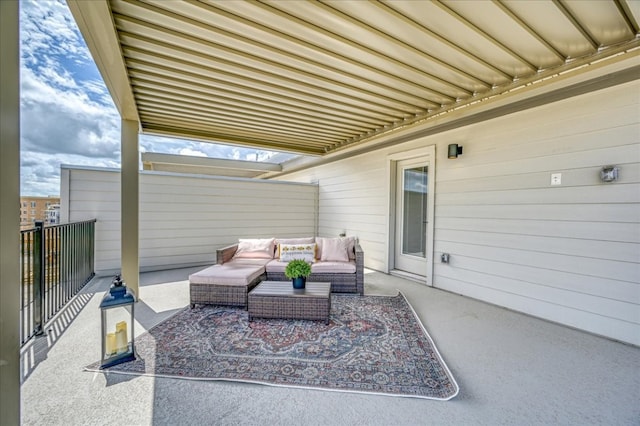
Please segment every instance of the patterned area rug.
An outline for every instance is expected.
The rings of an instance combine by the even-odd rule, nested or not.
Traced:
[[[88,371],[106,371],[125,374],[147,375],[204,380],[224,380],[250,382],[271,385],[446,400],[453,398],[458,392],[458,386],[423,326],[402,294],[393,297],[332,295],[331,320],[329,326],[320,321],[257,319],[249,323],[247,311],[240,308],[213,306],[198,306],[194,309],[186,308],[136,339],[137,360],[101,370],[98,362],[86,367]]]

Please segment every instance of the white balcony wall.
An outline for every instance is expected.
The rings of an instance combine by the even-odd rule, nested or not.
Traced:
[[[215,249],[236,242],[241,238],[312,236],[316,234],[317,212],[317,185],[218,177],[174,174],[142,171],[140,177],[140,270],[145,271],[215,263]],[[96,218],[96,273],[100,275],[114,274],[120,270],[120,170],[62,166],[61,216],[64,222]]]
[[[389,173],[387,167],[389,154],[431,145],[436,145],[436,173],[434,257],[435,265],[433,284],[437,287],[633,344],[640,345],[640,100],[640,82],[635,81],[523,111],[283,176],[287,180],[319,183],[319,235],[335,235],[344,230],[359,237],[365,254],[365,266],[388,272],[389,228]],[[604,183],[599,180],[600,169],[606,165],[618,165],[621,174],[617,182]],[[456,160],[447,159],[447,146],[450,142],[463,145],[464,153]],[[551,186],[551,173],[561,173],[561,185]],[[452,262],[443,265],[438,259],[443,252],[450,253]]]

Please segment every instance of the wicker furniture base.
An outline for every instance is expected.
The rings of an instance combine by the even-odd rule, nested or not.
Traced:
[[[190,283],[190,305],[192,309],[197,304],[207,304],[233,306],[241,306],[246,307],[248,300],[248,293],[266,276],[262,275],[246,286],[235,285],[205,284]]]
[[[331,304],[331,283],[325,282],[307,282],[305,289],[293,289],[291,281],[285,282],[263,281],[248,294],[248,311],[249,321],[258,318],[298,319],[317,320],[324,320],[327,325],[329,323]]]
[[[363,274],[333,273],[312,273],[307,278],[308,281],[319,282],[331,282],[331,292],[336,293],[355,293],[364,294],[364,283]],[[287,278],[283,272],[266,272],[266,280],[288,282],[290,283],[291,279]]]
[[[356,273],[312,273],[307,279],[308,281],[319,282],[330,282],[332,285],[331,291],[335,293],[353,293],[364,294],[364,253],[360,245],[356,244],[354,249],[354,253],[356,265]],[[232,244],[232,245],[220,248],[216,250],[216,263],[221,265],[230,261],[233,257],[239,244]],[[285,276],[284,272],[266,272],[266,280],[271,281],[277,281],[290,282],[290,279]]]

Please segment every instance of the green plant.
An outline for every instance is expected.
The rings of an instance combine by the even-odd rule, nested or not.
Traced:
[[[311,268],[310,264],[306,261],[301,259],[295,259],[287,263],[285,271],[285,276],[291,279],[301,277],[306,277],[311,274]]]

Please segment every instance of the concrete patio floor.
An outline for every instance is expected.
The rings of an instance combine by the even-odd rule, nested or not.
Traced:
[[[23,354],[22,421],[25,425],[308,425],[418,425],[422,424],[483,425],[640,425],[640,348],[616,342],[399,278],[369,271],[365,277],[365,293],[394,295],[399,290],[405,294],[426,327],[460,387],[459,396],[447,402],[420,399],[310,390],[218,381],[200,381],[84,372],[82,368],[100,357],[100,316],[98,305],[112,277],[94,278],[62,313],[47,328],[47,334],[28,345]],[[136,305],[137,335],[188,305],[188,274],[200,268],[141,273],[140,302]]]

